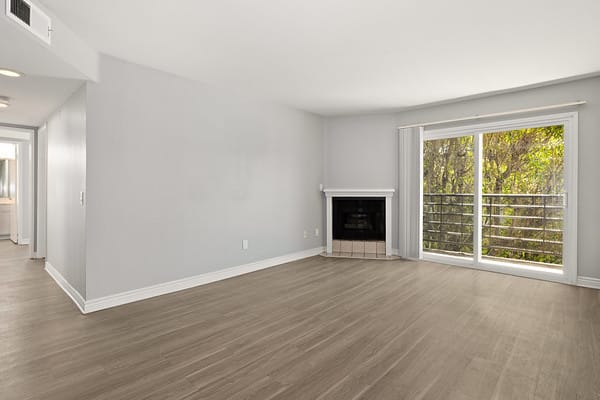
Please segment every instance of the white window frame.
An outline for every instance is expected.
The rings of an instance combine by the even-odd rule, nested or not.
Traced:
[[[578,112],[569,112],[558,114],[546,115],[447,128],[435,129],[425,128],[421,135],[420,152],[419,189],[421,193],[419,204],[419,253],[420,259],[430,261],[533,278],[573,284],[577,283],[577,220]],[[482,169],[481,165],[482,139],[482,134],[512,130],[547,126],[564,125],[564,174],[565,206],[563,229],[563,269],[559,270],[535,266],[519,265],[510,262],[496,261],[482,259],[481,252],[481,235]],[[474,181],[475,187],[474,254],[472,259],[423,251],[423,241],[422,237],[423,225],[423,145],[425,141],[430,140],[459,137],[461,136],[474,136]]]

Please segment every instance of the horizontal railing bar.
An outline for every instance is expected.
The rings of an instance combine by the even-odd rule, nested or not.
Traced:
[[[423,250],[428,252],[437,253],[435,252],[440,253],[456,255],[463,256],[473,256],[473,253],[467,253],[459,251],[455,251],[439,249],[424,248]]]
[[[431,220],[432,221],[424,221],[424,224],[435,224],[440,225],[438,224],[447,225],[454,225],[469,226],[473,226],[473,224],[471,223],[465,223],[448,221],[448,222],[435,221]]]
[[[425,215],[426,214],[434,214],[440,215],[438,214],[447,215],[451,215],[468,216],[473,216],[473,213],[451,213],[447,212],[431,211],[423,211]]]
[[[517,240],[525,242],[540,243],[552,244],[556,244],[558,245],[564,243],[561,241],[546,240],[542,239],[528,238],[513,237],[496,235],[486,235],[485,237],[487,238],[499,240],[513,240],[511,241]]]
[[[489,224],[483,223],[481,227],[488,228],[496,228],[501,229],[520,230],[543,231],[550,232],[563,232],[563,230],[561,229],[537,227],[526,227],[503,225]],[[424,220],[423,224],[462,225],[460,226],[474,226],[470,221],[464,222],[447,221],[431,220]],[[464,216],[470,214],[461,214]],[[430,213],[433,214],[440,214],[438,213]],[[449,215],[448,213],[443,215]],[[509,216],[505,218],[510,218]]]
[[[553,221],[563,221],[563,218],[557,217],[532,216],[507,215],[495,214],[491,215],[487,214],[482,216],[486,218],[492,217],[492,218],[515,219],[529,219],[527,220],[535,219],[539,219]],[[431,211],[423,211],[423,214],[440,215],[465,216],[471,217],[474,215],[469,213],[443,213]]]
[[[472,193],[456,193],[452,194],[436,193],[425,193],[422,195],[427,196],[471,196],[471,197],[475,195]]]
[[[535,197],[539,198],[546,197],[558,197],[556,198],[564,197],[564,194],[525,194],[521,193],[509,194],[489,193],[485,194],[485,193],[481,195],[484,197]],[[444,196],[448,197],[455,196],[461,196],[459,197],[469,196],[471,197],[475,195],[472,193],[456,193],[452,194],[436,193],[424,193],[423,196]]]
[[[460,206],[464,207],[473,206],[473,203],[455,203],[457,204],[449,203],[429,202],[425,202],[422,204],[426,205],[437,206],[443,205],[441,206]]]
[[[508,219],[538,219],[554,221],[562,221],[563,219],[564,218],[556,217],[532,216],[507,215],[491,214],[493,215],[491,215],[487,214],[482,216],[485,217],[501,218]]]
[[[564,205],[523,205],[517,204],[483,203],[482,205],[483,209],[491,207],[505,208],[526,209],[541,209],[564,210]],[[472,207],[475,205],[471,203],[445,203],[427,202],[422,203],[426,206],[459,207]]]
[[[466,232],[458,232],[448,231],[430,230],[424,230],[424,232],[429,233],[441,233],[455,235],[471,235],[474,233]]]
[[[455,245],[472,245],[469,243],[454,242],[448,241],[443,241],[433,240],[423,239],[424,242],[435,243],[441,243]]]
[[[551,205],[530,205],[508,204],[503,204],[495,203],[491,204],[487,203],[482,204],[482,208],[487,209],[491,207],[505,208],[524,209],[543,209],[560,210],[564,210],[564,206],[560,205],[555,206]],[[456,207],[472,208],[474,205],[470,203],[443,203],[427,202],[422,203],[426,206]]]
[[[494,207],[503,208],[507,208],[530,209],[558,209],[563,210],[565,206],[561,205],[533,205],[509,204],[491,203],[493,204],[487,203],[483,203],[482,206],[484,208]],[[447,205],[446,203],[442,205]]]
[[[543,242],[550,244],[561,244],[564,242],[559,241],[539,239],[520,237],[511,236],[489,235],[484,235],[484,237],[489,238],[501,239],[510,240],[519,240],[544,243]],[[422,231],[429,233],[446,233],[456,235],[473,235],[473,232],[463,232],[445,231],[433,229],[425,229]],[[448,225],[450,224],[443,223],[440,225]],[[538,230],[543,232],[543,229]]]
[[[445,212],[441,212],[443,213],[432,211],[425,211],[422,213],[426,214],[439,215],[441,214],[445,216],[447,215],[458,216],[473,216],[473,214],[471,213],[463,213]]]
[[[501,229],[518,230],[533,231],[561,233],[564,231],[561,229],[544,228],[524,227],[517,227],[501,225],[493,225],[483,224],[482,227],[485,228],[496,228]]]
[[[492,245],[488,245],[486,246],[482,246],[482,249],[491,249],[491,248],[507,250],[525,253],[532,254],[541,254],[557,256],[562,256],[562,254],[543,250],[538,250],[524,249],[511,247]]]

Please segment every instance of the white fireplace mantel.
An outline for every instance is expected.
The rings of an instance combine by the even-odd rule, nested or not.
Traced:
[[[327,197],[392,197],[396,189],[341,189],[335,188],[333,189],[324,189],[324,192]]]
[[[326,206],[327,220],[327,230],[326,234],[327,246],[327,254],[331,254],[333,251],[333,227],[332,220],[333,216],[332,211],[332,197],[385,197],[386,231],[386,256],[392,256],[392,202],[391,202],[395,189],[353,189],[333,188],[323,189],[327,200]]]

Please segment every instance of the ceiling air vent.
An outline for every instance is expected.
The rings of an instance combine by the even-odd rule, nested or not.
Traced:
[[[6,0],[6,15],[11,19],[24,28],[48,44],[51,44],[51,18],[29,0]]]

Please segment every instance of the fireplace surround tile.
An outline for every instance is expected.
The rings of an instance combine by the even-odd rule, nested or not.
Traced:
[[[341,241],[339,240],[333,240],[332,245],[334,254],[335,253],[341,252]]]
[[[365,252],[365,242],[363,241],[353,241],[352,244],[352,252],[353,254],[356,253],[364,254]]]
[[[364,251],[366,254],[370,254],[373,255],[377,253],[377,242],[369,241],[368,241],[364,243]]]
[[[351,241],[341,240],[340,243],[340,252],[345,253],[352,253],[353,251],[353,242]]]

